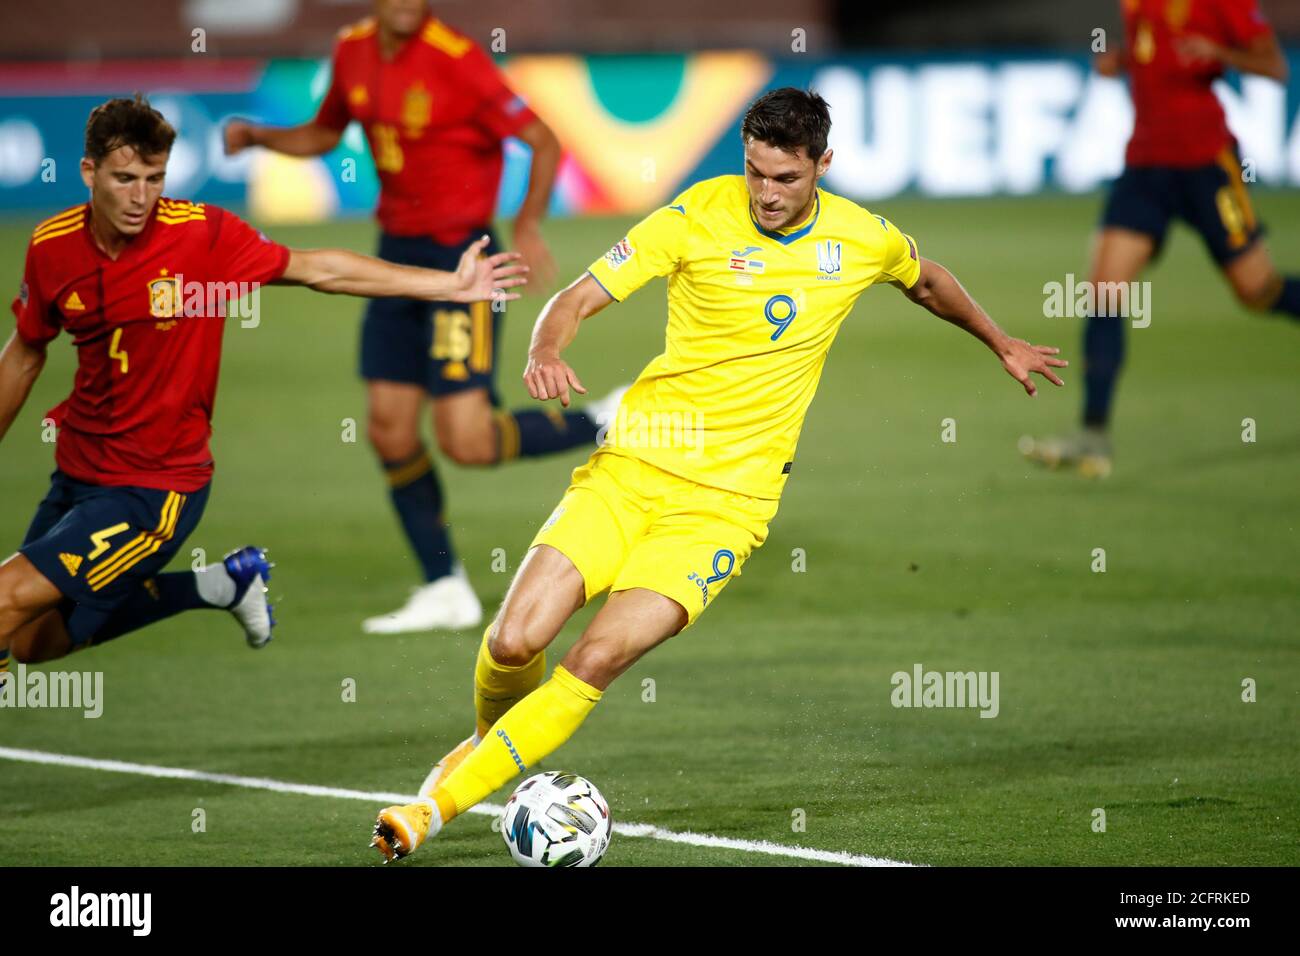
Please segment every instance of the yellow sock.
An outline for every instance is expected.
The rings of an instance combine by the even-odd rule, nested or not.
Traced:
[[[537,688],[545,675],[545,651],[540,652],[530,661],[522,665],[514,666],[500,664],[493,659],[487,647],[491,626],[485,631],[479,651],[475,671],[475,691],[476,729],[479,739],[485,739],[493,725],[517,703]]]
[[[551,678],[513,707],[496,722],[490,734],[437,788],[432,795],[444,823],[478,803],[521,771],[553,752],[575,732],[602,696],[602,692],[576,677],[561,666],[557,666]]]

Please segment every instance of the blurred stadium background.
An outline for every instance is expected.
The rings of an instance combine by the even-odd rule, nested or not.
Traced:
[[[908,192],[937,197],[1091,191],[1118,172],[1132,112],[1122,82],[1088,74],[1086,61],[1096,28],[1120,37],[1113,3],[1016,0],[977,3],[936,0],[900,5],[760,0],[735,10],[680,0],[654,4],[575,2],[559,3],[437,2],[437,13],[497,54],[511,82],[558,134],[568,150],[553,203],[556,214],[635,213],[662,203],[685,183],[734,170],[739,114],[758,91],[771,86],[813,84],[832,102],[838,157],[826,185],[842,194],[873,201]],[[354,127],[341,154],[304,162],[262,153],[226,159],[220,149],[220,124],[234,114],[286,125],[311,117],[327,85],[329,53],[338,27],[368,14],[368,0],[120,0],[111,18],[85,16],[83,3],[55,0],[33,9],[7,4],[0,21],[0,210],[61,208],[82,198],[76,175],[50,175],[46,158],[68,165],[78,156],[82,124],[90,107],[109,93],[146,90],[181,133],[168,174],[171,193],[241,206],[263,221],[314,221],[339,214],[368,214],[377,189],[360,129]],[[1257,78],[1222,85],[1233,126],[1263,185],[1300,185],[1300,75],[1286,89]],[[515,146],[503,183],[500,212],[510,215],[526,187],[527,152]],[[1284,39],[1300,40],[1300,5],[1265,3]],[[357,161],[355,183],[345,178],[348,159]]]
[[[767,544],[696,630],[664,645],[612,688],[599,714],[555,758],[599,783],[619,820],[931,864],[1296,864],[1299,654],[1297,650],[1296,329],[1244,314],[1185,230],[1153,273],[1155,322],[1133,339],[1117,431],[1117,475],[1102,485],[1034,470],[1016,455],[1018,435],[1068,427],[1078,413],[1078,372],[1031,404],[975,345],[886,290],[866,295],[841,333],[799,446],[799,462]],[[834,161],[826,186],[887,214],[955,273],[1010,331],[1078,353],[1078,321],[1042,318],[1043,284],[1083,272],[1104,182],[1119,171],[1132,117],[1125,87],[1087,70],[1094,29],[1119,39],[1118,4],[1101,0],[917,0],[904,4],[762,0],[716,7],[696,0],[520,2],[435,2],[434,12],[487,47],[567,149],[546,230],[564,277],[578,274],[643,212],[698,178],[739,171],[738,121],[745,104],[767,86],[813,84],[832,102]],[[31,710],[0,713],[4,746],[379,791],[407,791],[465,730],[475,634],[362,639],[359,619],[399,603],[413,575],[366,443],[339,441],[341,423],[366,420],[355,368],[358,301],[270,288],[257,330],[229,329],[213,447],[219,464],[212,503],[191,544],[212,554],[254,540],[273,549],[281,624],[274,646],[251,657],[224,615],[192,615],[68,662],[106,671],[104,718]],[[231,115],[290,125],[312,116],[324,90],[334,33],[370,12],[368,0],[45,0],[0,5],[0,284],[16,289],[31,226],[86,196],[76,170],[87,111],[106,97],[142,89],[178,128],[167,193],[236,208],[286,244],[374,250],[374,169],[358,129],[322,160],[294,161],[255,149],[233,160],[221,155],[220,126]],[[0,863],[361,863],[377,805],[0,760]],[[1280,265],[1300,265],[1300,4],[1262,0],[1291,54],[1290,85],[1230,77],[1221,87]],[[484,472],[443,466],[458,549],[486,605],[495,605],[525,545],[585,455]],[[43,412],[65,395],[75,356],[65,339],[0,451],[0,540],[14,547],[46,485],[52,447],[37,443]],[[630,378],[662,347],[663,295],[652,287],[602,318],[573,346],[572,363],[595,394]],[[891,708],[891,673],[925,667],[1001,672],[1000,716]],[[754,854],[615,836],[609,864],[738,864],[770,861]],[[480,817],[455,824],[416,865],[508,862],[499,838]],[[543,289],[511,307],[499,380],[508,404],[525,401],[518,375]],[[499,214],[509,218],[524,191],[527,152],[511,143]],[[554,661],[590,617],[586,609],[559,639]],[[1240,702],[1242,678],[1259,680],[1259,704]],[[956,445],[939,441],[941,420],[961,423]],[[1109,573],[1089,573],[1097,546],[1110,553]],[[1259,442],[1242,444],[1243,417],[1259,422]],[[340,704],[342,679],[356,680],[357,703]],[[208,811],[206,836],[190,830],[195,807]],[[1105,836],[1090,828],[1098,806],[1110,814]],[[791,573],[794,548],[806,552],[808,573]],[[643,702],[644,678],[657,680],[658,703]]]

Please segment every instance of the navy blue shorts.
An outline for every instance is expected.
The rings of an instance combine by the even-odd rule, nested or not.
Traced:
[[[1112,187],[1102,220],[1102,226],[1123,228],[1152,236],[1159,254],[1171,219],[1180,218],[1198,232],[1216,262],[1226,264],[1248,249],[1264,232],[1250,201],[1235,147],[1224,149],[1217,162],[1190,168],[1156,167],[1127,167]]]
[[[74,645],[87,643],[113,612],[128,597],[167,565],[199,522],[209,496],[210,484],[190,494],[135,487],[98,486],[77,481],[57,470],[52,474],[50,490],[38,508],[19,551],[66,596],[62,609]]]
[[[362,327],[360,371],[363,378],[421,385],[434,397],[485,386],[495,405],[494,375],[497,344],[505,309],[493,310],[490,303],[428,302],[402,298],[378,298],[368,301]],[[400,237],[382,233],[378,256],[386,261],[455,272],[462,253],[473,240],[488,230],[474,232],[462,244],[442,245],[427,237]],[[490,255],[500,250],[494,235],[486,251]]]

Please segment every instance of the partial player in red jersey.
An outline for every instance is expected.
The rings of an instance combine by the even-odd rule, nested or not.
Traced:
[[[1085,398],[1081,432],[1069,438],[1022,439],[1022,453],[1048,467],[1070,467],[1090,477],[1105,477],[1113,468],[1109,428],[1112,400],[1123,359],[1125,310],[1108,291],[1135,281],[1161,250],[1170,222],[1180,218],[1197,231],[1240,302],[1251,310],[1300,317],[1300,276],[1280,275],[1262,239],[1263,228],[1250,201],[1237,145],[1212,85],[1229,69],[1285,81],[1288,72],[1285,57],[1256,0],[1121,0],[1125,29],[1124,47],[1098,55],[1095,66],[1106,76],[1128,73],[1135,110],[1135,127],[1127,149],[1125,169],[1112,188],[1095,245],[1090,276],[1098,305],[1084,326]]]
[[[322,292],[469,302],[518,296],[502,291],[524,282],[517,252],[482,257],[486,236],[469,246],[454,273],[402,266],[341,250],[294,250],[275,243],[226,210],[161,196],[175,130],[139,96],[108,101],[89,114],[81,170],[91,201],[48,218],[33,233],[14,310],[17,326],[0,355],[0,439],[5,436],[44,366],[47,344],[64,330],[73,338],[79,361],[72,393],[50,415],[58,426],[55,473],[18,552],[0,565],[0,683],[10,661],[42,662],[124,634],[188,609],[225,608],[236,616],[254,648],[269,642],[274,624],[264,591],[270,568],[262,549],[248,546],[197,572],[159,573],[198,523],[207,499],[213,468],[209,440],[227,303],[266,283],[300,284]]]
[[[391,261],[438,267],[457,260],[474,236],[490,233],[503,164],[503,140],[514,136],[533,149],[528,192],[514,222],[513,242],[542,284],[549,284],[555,269],[540,232],[561,151],[553,132],[508,87],[485,50],[429,13],[427,0],[376,0],[374,16],[342,31],[333,55],[331,84],[314,120],[293,128],[275,128],[234,121],[224,130],[229,154],[256,144],[288,155],[315,156],[334,150],[349,122],[358,121],[365,131],[382,187],[377,213],[382,232],[378,255]],[[494,383],[504,311],[398,299],[368,305],[362,331],[360,370],[367,382],[369,439],[387,475],[392,502],[426,581],[401,610],[365,620],[364,631],[384,633],[478,626],[483,610],[454,553],[444,516],[445,502],[437,473],[422,440],[420,422],[428,399],[439,448],[459,464],[485,466],[594,444],[599,427],[614,412],[621,390],[583,410],[549,411],[499,409]]]

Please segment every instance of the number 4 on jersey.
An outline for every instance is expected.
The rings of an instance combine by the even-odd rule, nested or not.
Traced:
[[[108,354],[111,359],[117,359],[120,363],[120,370],[122,374],[127,374],[129,367],[128,353],[120,348],[121,339],[123,332],[123,327],[118,327],[115,331],[111,340]]]

